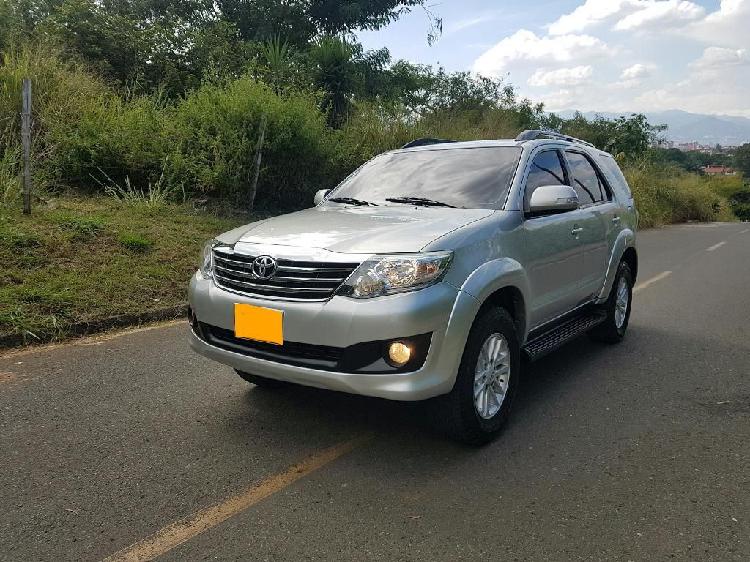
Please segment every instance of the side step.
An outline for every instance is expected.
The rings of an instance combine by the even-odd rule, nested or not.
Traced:
[[[603,322],[606,318],[606,313],[603,311],[590,311],[579,316],[574,317],[537,336],[526,344],[523,349],[531,361],[534,361],[557,349]]]

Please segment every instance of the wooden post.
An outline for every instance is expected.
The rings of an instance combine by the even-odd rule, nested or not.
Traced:
[[[254,207],[254,202],[256,195],[262,156],[262,146],[263,144],[266,126],[266,115],[263,114],[261,119],[259,135],[258,141],[256,147],[254,177],[250,188],[249,199],[249,210],[252,211]]]
[[[30,162],[31,142],[31,113],[32,109],[31,98],[32,94],[31,89],[31,79],[25,78],[22,82],[22,134],[23,156],[23,214],[31,214],[31,192],[32,188],[31,181],[31,166]]]

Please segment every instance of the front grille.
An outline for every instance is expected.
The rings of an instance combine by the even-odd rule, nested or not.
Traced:
[[[236,253],[222,249],[214,249],[214,278],[218,286],[247,295],[296,300],[325,300],[331,297],[341,284],[361,264],[357,263],[313,262],[278,259],[276,274],[269,279],[260,279],[252,273],[251,266],[257,256]]]
[[[280,363],[331,371],[335,370],[342,356],[344,349],[335,347],[291,342],[285,342],[279,345],[237,338],[232,331],[209,325],[204,323],[199,323],[200,331],[204,339],[210,344],[229,351]]]

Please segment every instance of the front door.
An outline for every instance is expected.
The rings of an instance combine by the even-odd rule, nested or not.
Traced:
[[[535,328],[575,308],[582,299],[582,275],[584,268],[583,235],[590,219],[589,214],[586,210],[576,210],[563,213],[538,217],[527,217],[524,222],[524,261],[529,279],[531,295],[530,310],[530,326]],[[524,207],[527,211],[531,195],[536,188],[544,185],[567,184],[560,153],[553,149],[543,151],[535,155],[530,165],[524,189]]]

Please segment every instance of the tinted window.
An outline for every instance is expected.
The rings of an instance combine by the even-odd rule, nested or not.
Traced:
[[[555,149],[537,154],[533,159],[527,179],[524,198],[527,209],[533,191],[540,186],[566,184],[565,176],[559,153]]]
[[[628,183],[614,158],[609,155],[598,155],[598,161],[609,182],[610,186],[614,188],[616,192],[627,199],[631,198],[631,192]]]
[[[579,200],[579,204],[583,206],[608,199],[605,187],[602,183],[599,176],[591,163],[583,154],[571,152],[566,152],[566,157],[568,162],[572,185],[578,194]]]
[[[462,208],[499,208],[503,205],[521,153],[520,147],[485,147],[408,151],[383,154],[368,162],[343,182],[330,196],[336,198],[348,197],[376,203],[382,205],[398,205],[384,201],[388,198],[401,197],[418,197],[431,199]]]

